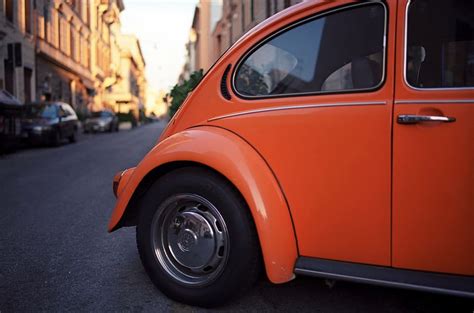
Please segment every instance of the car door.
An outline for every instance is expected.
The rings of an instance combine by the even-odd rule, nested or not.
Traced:
[[[212,123],[231,130],[243,137],[262,155],[274,172],[288,201],[296,233],[300,255],[312,257],[384,265],[390,265],[390,191],[391,125],[393,90],[393,37],[389,34],[394,31],[396,9],[391,6],[397,2],[389,1],[388,6],[381,2],[339,4],[331,3],[320,6],[315,13],[308,12],[308,17],[278,31],[255,46],[239,61],[233,74],[232,88],[237,96],[232,98],[234,105],[249,108],[244,113],[217,120]]]
[[[452,1],[403,0],[399,3],[397,66],[396,98],[394,108],[393,153],[393,263],[395,267],[459,274],[474,275],[474,56],[474,3],[470,1]]]
[[[71,135],[77,131],[78,125],[78,119],[75,111],[74,110],[69,104],[65,104],[64,107],[64,109],[68,112],[70,123]]]
[[[61,118],[60,121],[60,125],[62,133],[62,137],[65,138],[71,136],[73,132],[73,127],[71,118],[72,118],[71,114],[68,111],[64,104],[59,104],[59,113]]]

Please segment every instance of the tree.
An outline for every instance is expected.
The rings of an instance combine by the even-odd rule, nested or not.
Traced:
[[[196,87],[201,80],[203,76],[203,70],[201,69],[196,71],[191,74],[189,79],[184,81],[182,84],[176,84],[172,89],[170,93],[171,98],[172,98],[169,110],[170,119],[177,112],[179,108],[186,98],[189,93]]]

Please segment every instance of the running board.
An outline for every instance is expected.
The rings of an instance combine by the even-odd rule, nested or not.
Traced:
[[[304,257],[299,257],[296,262],[295,273],[298,274],[338,280],[343,280],[384,286],[426,291],[431,292],[458,296],[474,298],[474,276],[451,275],[427,272],[408,270],[377,266],[321,259]]]

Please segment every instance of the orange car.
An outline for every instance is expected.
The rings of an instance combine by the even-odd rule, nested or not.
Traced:
[[[136,167],[121,172],[114,178],[114,188],[118,199],[109,224],[109,232],[124,226],[137,226],[138,249],[144,266],[153,282],[170,298],[200,306],[217,306],[247,288],[255,281],[262,262],[270,281],[277,284],[289,281],[297,275],[307,275],[474,297],[474,1],[393,0],[364,2],[346,1],[307,1],[276,14],[250,31],[225,53],[190,95],[171,121],[157,144]]]

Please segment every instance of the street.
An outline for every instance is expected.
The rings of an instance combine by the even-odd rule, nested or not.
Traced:
[[[0,230],[0,312],[97,312],[101,311],[118,312],[205,312],[206,310],[187,306],[169,300],[154,287],[143,270],[135,245],[135,228],[123,228],[111,234],[107,233],[107,224],[115,201],[112,191],[112,178],[117,171],[136,165],[154,144],[165,125],[161,122],[119,132],[94,135],[82,135],[76,144],[65,144],[57,148],[41,147],[26,149],[0,157]],[[298,277],[292,282],[282,285],[273,285],[262,277],[256,286],[241,298],[215,311],[224,312],[386,312],[473,312],[474,306],[472,300],[426,293],[341,282],[337,282],[331,289],[322,279]]]

